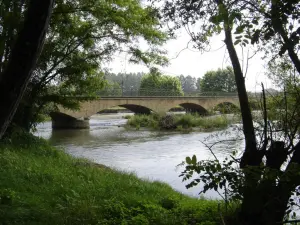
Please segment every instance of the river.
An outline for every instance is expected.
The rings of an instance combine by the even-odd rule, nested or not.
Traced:
[[[222,131],[206,132],[198,132],[186,133],[137,130],[126,130],[122,125],[126,124],[126,119],[121,118],[126,114],[121,114],[109,115],[98,115],[91,117],[89,130],[60,130],[52,131],[50,122],[43,123],[38,125],[35,134],[47,139],[55,146],[61,147],[68,153],[74,156],[87,158],[97,163],[105,165],[120,170],[130,172],[134,172],[138,177],[151,180],[159,180],[167,183],[176,190],[185,194],[195,197],[199,197],[198,193],[202,190],[200,186],[189,189],[186,189],[179,176],[181,171],[183,171],[183,167],[176,167],[188,156],[196,155],[198,160],[203,159],[214,159],[211,153],[202,142],[209,143],[213,143],[219,140],[223,140],[236,139],[236,132],[234,126]],[[216,156],[221,159],[233,151],[241,149],[243,141],[226,141],[214,146],[213,150]],[[211,191],[203,195],[208,198],[219,198],[218,193]]]

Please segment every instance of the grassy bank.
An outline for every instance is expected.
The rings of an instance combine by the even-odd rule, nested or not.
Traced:
[[[177,115],[172,115],[174,124],[173,129],[178,130],[190,130],[196,128],[202,130],[217,129],[226,128],[233,120],[229,119],[225,116],[203,117],[197,114],[175,114]],[[156,114],[152,114],[150,115],[136,115],[128,117],[127,126],[139,129],[139,128],[144,127],[154,129],[156,130],[163,129],[161,122],[164,118]]]
[[[159,182],[150,182],[139,179],[134,175],[113,170],[103,166],[96,165],[86,160],[76,159],[49,145],[46,141],[27,135],[23,135],[6,141],[0,144],[0,224],[73,224],[101,224],[122,225],[173,224],[200,224],[205,225],[219,224],[220,220],[216,201],[194,199],[177,193],[167,185]]]

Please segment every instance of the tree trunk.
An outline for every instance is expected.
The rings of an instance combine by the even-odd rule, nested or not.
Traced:
[[[230,25],[228,12],[225,12],[224,21],[225,42],[234,70],[241,110],[246,146],[240,165],[244,169],[245,181],[243,192],[243,199],[239,214],[239,224],[248,225],[267,225],[282,224],[285,214],[290,196],[297,186],[299,182],[300,176],[298,172],[300,167],[300,142],[296,145],[294,154],[284,174],[280,170],[281,165],[286,161],[288,153],[284,147],[284,143],[276,142],[271,143],[270,149],[266,150],[266,146],[259,150],[256,145],[256,140],[250,108],[246,91],[244,79],[239,61],[235,49],[232,38],[232,33]],[[272,5],[272,16],[274,17],[273,26],[282,38],[291,59],[300,74],[300,61],[295,51],[295,46],[288,37],[276,12],[277,2],[273,0]],[[267,156],[266,168],[260,168],[263,156]],[[222,5],[222,10],[227,9],[221,0],[217,0],[218,6]],[[254,166],[255,170],[250,167]],[[276,179],[280,176],[280,180]]]
[[[53,7],[54,0],[31,0],[29,4],[28,13],[24,23],[24,25],[18,36],[9,61],[5,71],[0,76],[0,100],[1,104],[0,117],[0,139],[1,139],[12,119],[19,104],[25,90],[42,49],[49,23]]]
[[[229,26],[225,24],[225,41],[234,70],[238,93],[240,104],[243,126],[244,135],[246,144],[244,153],[241,160],[240,167],[242,168],[246,168],[244,171],[245,175],[245,184],[243,192],[243,200],[240,215],[240,219],[242,224],[260,225],[261,211],[263,203],[262,202],[257,191],[254,187],[260,177],[259,175],[255,176],[251,172],[247,172],[247,166],[259,166],[262,161],[263,154],[262,156],[257,148],[252,117],[245,85],[244,78],[239,61],[232,39],[231,30]],[[252,224],[251,219],[253,222]]]
[[[251,111],[247,94],[244,77],[238,57],[233,43],[231,26],[229,20],[229,15],[227,11],[224,17],[224,22],[225,42],[231,61],[234,71],[238,94],[239,99],[242,118],[243,126],[243,130],[245,138],[245,150],[240,163],[240,167],[244,169],[245,179],[245,183],[243,191],[243,200],[240,211],[239,216],[240,224],[251,225],[263,225],[263,217],[264,199],[260,197],[265,193],[257,193],[259,190],[256,188],[257,184],[261,177],[261,172],[258,168],[258,173],[256,174],[248,170],[247,166],[254,167],[259,167],[262,161],[263,156],[263,152],[257,148],[256,139]],[[218,5],[222,7],[223,11],[227,7],[219,0]]]

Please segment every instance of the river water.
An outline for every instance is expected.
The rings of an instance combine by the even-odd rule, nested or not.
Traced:
[[[202,142],[209,143],[213,143],[220,140],[226,140],[237,139],[237,133],[234,125],[223,131],[186,133],[139,130],[126,130],[122,125],[126,124],[126,119],[121,118],[127,114],[115,114],[113,115],[98,115],[91,117],[89,130],[60,130],[52,131],[50,122],[39,124],[37,128],[36,135],[46,138],[54,145],[62,148],[68,153],[74,156],[87,158],[97,163],[105,165],[120,170],[130,172],[134,172],[138,177],[151,180],[159,180],[167,183],[176,190],[183,193],[197,198],[202,186],[187,189],[179,176],[181,171],[185,168],[176,166],[180,163],[188,156],[196,155],[198,160],[203,159],[213,159],[213,155]],[[230,141],[222,142],[214,146],[213,151],[216,156],[221,159],[235,150],[240,150],[244,142],[236,140],[237,141]],[[220,198],[216,192],[211,191],[203,195],[208,198]]]

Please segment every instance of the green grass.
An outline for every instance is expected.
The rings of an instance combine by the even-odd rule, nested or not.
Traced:
[[[196,114],[197,115],[187,114],[183,114],[181,115],[176,115],[175,117],[176,121],[176,125],[185,128],[191,128],[196,127],[204,129],[221,128],[226,128],[229,124],[230,121],[224,116],[208,117],[202,117]]]
[[[137,129],[141,127],[145,127],[157,129],[159,128],[159,122],[160,116],[156,115],[158,114],[142,115],[137,114],[132,116],[127,120],[127,126],[137,128]]]
[[[11,139],[0,143],[0,224],[70,224],[74,225],[91,224],[131,225],[190,224],[198,224],[205,225],[219,224],[218,202],[204,199],[198,200],[177,193],[166,184],[138,179],[135,175],[113,170],[103,166],[97,165],[86,160],[74,158],[51,146],[44,140],[28,135],[15,136]]]
[[[228,120],[226,116],[204,117],[201,116],[197,114],[177,114],[173,115],[175,123],[176,130],[182,131],[186,130],[190,130],[192,128],[200,128],[201,130],[216,129],[226,128],[232,121]],[[138,129],[141,127],[145,127],[153,129],[161,129],[159,121],[160,121],[162,117],[156,114],[152,114],[148,115],[135,115],[130,117],[127,122],[127,126],[129,127],[133,127]]]

